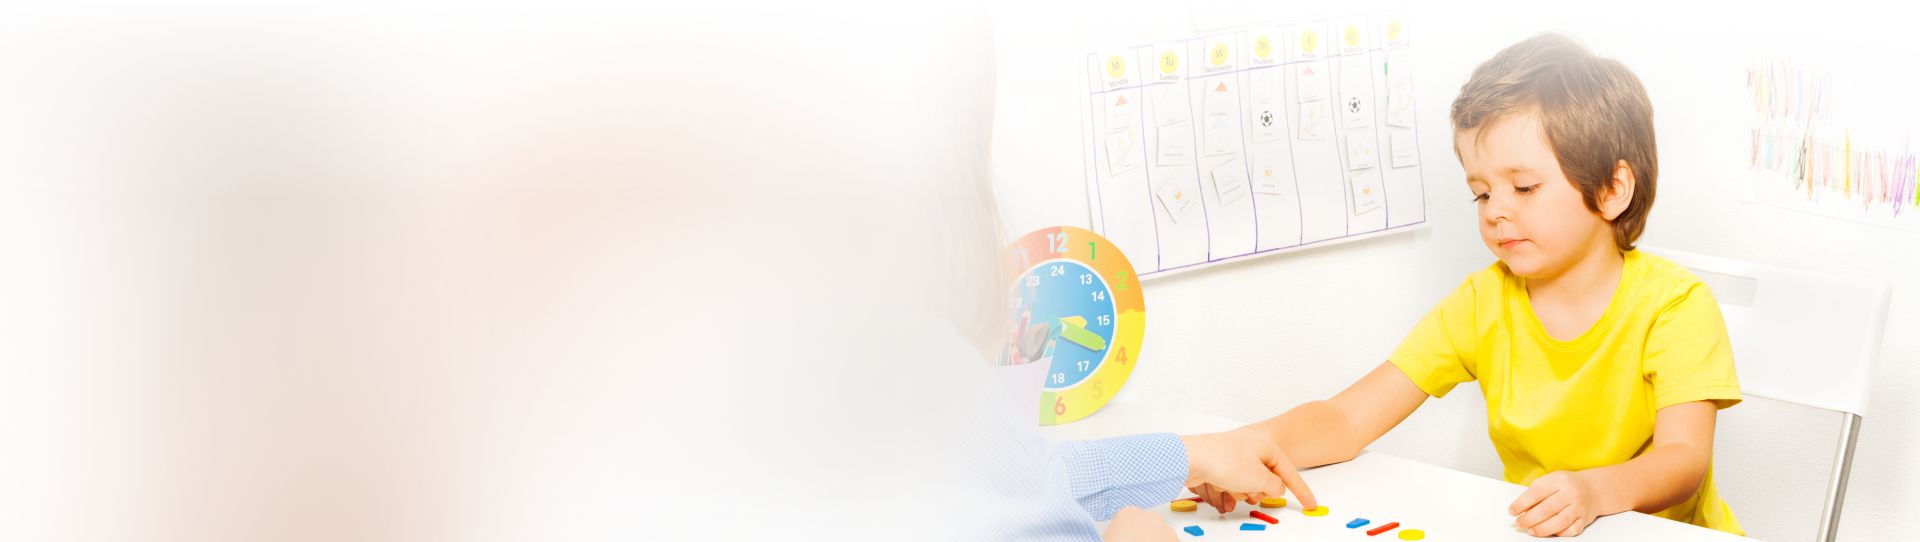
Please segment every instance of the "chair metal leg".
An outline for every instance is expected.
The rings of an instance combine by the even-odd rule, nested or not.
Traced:
[[[1819,530],[1818,540],[1825,542],[1835,542],[1837,535],[1837,529],[1856,445],[1858,430],[1862,420],[1861,416],[1851,413],[1844,413],[1843,425],[1836,462],[1830,477],[1827,499],[1824,505]]]

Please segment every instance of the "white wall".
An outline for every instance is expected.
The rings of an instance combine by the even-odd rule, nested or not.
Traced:
[[[1920,47],[1901,43],[1893,17],[1844,19],[1871,9],[1742,8],[1741,13],[1674,13],[1656,5],[1547,11],[1535,4],[1493,5],[1405,5],[1412,20],[1421,141],[1450,141],[1446,107],[1473,67],[1505,46],[1545,30],[1568,32],[1637,71],[1653,98],[1662,159],[1658,199],[1642,243],[1770,264],[1876,278],[1894,284],[1894,297],[1841,531],[1843,540],[1920,530],[1920,519],[1905,512],[1920,508],[1920,469],[1907,461],[1920,438],[1920,403],[1908,392],[1920,386],[1920,340],[1900,331],[1920,327],[1920,234],[1742,202],[1737,189],[1748,180],[1745,71],[1750,62],[1787,53],[1854,70],[1877,58],[1911,59]],[[1474,232],[1474,213],[1457,162],[1443,143],[1423,147],[1430,227],[1424,231],[1252,260],[1147,282],[1150,322],[1140,365],[1121,399],[1172,402],[1195,410],[1249,420],[1274,415],[1301,401],[1328,396],[1382,361],[1422,313],[1470,272],[1493,261]],[[1101,47],[1194,35],[1192,9],[1178,2],[1107,4],[1003,5],[995,19],[999,66],[993,173],[1008,236],[1055,224],[1087,225],[1077,75],[1083,53]],[[1776,465],[1786,476],[1722,479],[1723,490],[1752,535],[1776,540],[1807,539],[1818,508],[1824,464],[1833,456],[1832,420],[1754,399],[1722,416],[1721,477]],[[1485,436],[1484,406],[1475,388],[1463,386],[1444,400],[1432,401],[1373,448],[1497,478],[1500,466]],[[1362,12],[1391,5],[1346,2],[1337,9],[1249,3],[1242,6],[1204,5],[1204,9],[1242,12],[1246,22]],[[1905,104],[1878,104],[1850,121],[1883,126],[1920,118]],[[1895,72],[1856,79],[1914,89],[1912,75]]]

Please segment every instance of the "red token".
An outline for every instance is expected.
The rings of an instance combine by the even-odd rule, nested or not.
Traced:
[[[1252,517],[1257,518],[1271,524],[1277,524],[1277,518],[1256,510],[1254,510],[1249,512]]]
[[[1391,522],[1380,526],[1367,532],[1369,536],[1377,535],[1388,531],[1398,527],[1400,524],[1397,522]]]

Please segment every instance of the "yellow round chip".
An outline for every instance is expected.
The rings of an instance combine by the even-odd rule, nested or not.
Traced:
[[[1272,497],[1263,499],[1259,502],[1259,506],[1263,508],[1281,508],[1287,506],[1288,501],[1283,498]]]
[[[1424,532],[1420,530],[1401,530],[1398,535],[1401,540],[1410,540],[1408,541],[1421,540],[1424,538]]]
[[[1312,509],[1303,510],[1303,513],[1308,516],[1326,516],[1330,511],[1324,506],[1319,506]]]
[[[1176,512],[1191,512],[1197,510],[1197,503],[1189,500],[1177,500],[1170,503],[1170,509]]]

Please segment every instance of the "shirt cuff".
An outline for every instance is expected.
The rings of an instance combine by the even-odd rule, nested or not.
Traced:
[[[1188,475],[1187,451],[1178,437],[1170,432],[1061,443],[1069,469],[1069,480],[1075,497],[1096,520],[1104,521],[1126,506],[1150,506],[1166,502],[1178,496]]]

